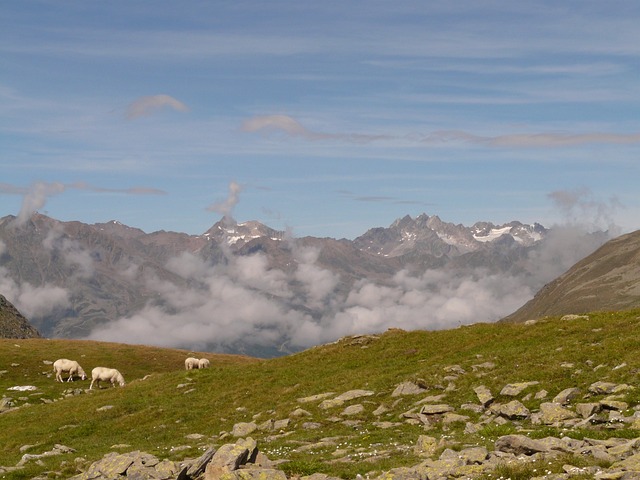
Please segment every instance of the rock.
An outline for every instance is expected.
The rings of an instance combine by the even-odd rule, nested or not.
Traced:
[[[563,321],[569,321],[573,320],[582,319],[588,320],[590,316],[586,315],[571,314],[567,314],[563,316],[562,316],[560,320]]]
[[[324,409],[328,409],[339,406],[343,405],[347,401],[362,397],[374,395],[375,392],[370,391],[366,390],[352,390],[342,394],[338,396],[333,399],[327,399],[319,404],[319,408]]]
[[[301,408],[297,408],[289,414],[290,417],[295,418],[308,417],[312,416],[312,414],[306,410],[305,410]]]
[[[454,408],[448,405],[444,404],[440,404],[438,405],[423,405],[420,410],[420,414],[427,415],[433,415],[442,414],[454,411]]]
[[[486,408],[495,400],[491,392],[487,386],[481,385],[482,386],[475,387],[474,390],[480,403]]]
[[[514,434],[512,435],[506,435],[497,439],[495,443],[495,449],[502,452],[511,453],[518,455],[533,455],[533,454],[548,451],[546,446],[542,441],[531,439],[523,435]]]
[[[613,393],[619,385],[609,382],[599,381],[590,385],[588,389],[589,392],[595,394],[609,394]]]
[[[562,391],[552,399],[552,403],[557,403],[563,405],[565,405],[569,403],[579,395],[580,391],[578,388],[572,387],[566,389]]]
[[[477,464],[482,464],[488,456],[488,450],[484,447],[471,447],[462,450],[458,452],[458,457],[464,460],[466,465]]]
[[[469,420],[468,416],[458,414],[450,412],[448,412],[444,414],[442,421],[443,425],[450,425],[454,423],[461,422],[465,423]]]
[[[226,474],[236,470],[242,465],[246,463],[249,457],[249,449],[242,444],[225,444],[216,451],[208,464],[206,465],[204,477],[205,480],[217,480],[221,478],[223,474]]]
[[[412,382],[407,381],[398,385],[390,396],[395,397],[406,395],[414,395],[423,393],[427,390]]]
[[[355,404],[357,405],[352,405],[345,408],[341,413],[341,415],[346,416],[350,416],[357,415],[363,412],[364,410],[364,406],[360,404]]]
[[[601,405],[598,403],[578,403],[575,407],[578,414],[585,419],[601,411]]]
[[[227,473],[220,476],[218,480],[287,480],[286,474],[282,471],[268,468],[248,468]]]
[[[59,444],[55,444],[53,448],[40,454],[24,454],[21,459],[17,464],[18,467],[24,466],[28,462],[32,460],[39,460],[44,457],[46,457],[68,453],[74,452],[75,450],[69,447]]]
[[[244,437],[250,434],[255,431],[257,427],[256,423],[252,422],[241,422],[234,425],[231,434],[236,437]]]
[[[545,389],[538,391],[534,396],[535,399],[538,400],[545,399],[548,394],[548,393]]]
[[[205,470],[206,466],[211,460],[217,449],[210,447],[199,457],[190,464],[187,469],[186,473],[190,478],[194,478],[203,474]]]
[[[306,397],[300,398],[297,399],[297,402],[302,403],[308,403],[313,402],[324,399],[331,396],[335,395],[335,392],[325,392],[327,393],[318,394]]]
[[[435,454],[436,449],[437,450],[438,446],[436,438],[429,436],[424,435],[420,435],[417,440],[414,446],[413,451],[415,455],[422,457],[430,457]]]
[[[628,409],[628,404],[625,402],[607,399],[604,399],[599,402],[602,408],[602,409],[609,410],[623,411]]]
[[[500,395],[511,396],[517,396],[528,387],[533,386],[540,383],[536,381],[531,381],[529,382],[522,382],[518,383],[508,384],[501,390]]]
[[[551,425],[561,421],[576,417],[576,414],[572,411],[565,408],[560,403],[545,402],[540,404],[540,413],[538,418],[541,424]]]
[[[489,370],[495,368],[495,363],[491,362],[485,362],[481,364],[472,365],[471,367],[473,372],[483,369]]]
[[[519,400],[514,400],[506,404],[492,405],[490,409],[495,414],[510,420],[519,420],[528,418],[530,416],[530,412]]]
[[[381,404],[377,409],[373,411],[373,415],[378,416],[380,416],[385,413],[389,411],[389,410],[385,405]]]
[[[443,368],[444,371],[448,373],[455,373],[459,375],[463,375],[467,372],[459,365],[450,365],[452,366],[447,366]]]

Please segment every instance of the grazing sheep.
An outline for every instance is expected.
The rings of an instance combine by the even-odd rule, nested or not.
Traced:
[[[195,358],[191,357],[190,357],[185,360],[185,369],[187,370],[198,369],[199,367],[199,360]]]
[[[80,376],[83,381],[87,378],[85,372],[82,368],[77,361],[65,359],[57,359],[53,364],[53,369],[55,373],[55,380],[63,383],[62,373],[67,372],[69,373],[69,378],[68,376],[67,382],[72,382],[74,376]]]
[[[202,358],[198,360],[198,368],[201,369],[208,368],[210,365],[210,361],[206,358]]]
[[[125,386],[125,381],[123,377],[119,371],[115,369],[103,367],[97,367],[92,370],[92,380],[90,386],[91,390],[95,382],[98,389],[99,387],[99,381],[109,381],[115,388],[116,381],[121,387]]]

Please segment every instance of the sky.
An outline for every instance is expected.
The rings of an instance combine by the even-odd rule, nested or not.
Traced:
[[[297,236],[354,238],[375,227],[390,225],[396,218],[424,213],[469,226],[478,221],[556,224],[578,222],[625,232],[640,228],[640,3],[635,0],[591,1],[321,1],[115,1],[104,2],[18,0],[2,2],[0,18],[0,214],[27,218],[35,210],[62,221],[103,222],[115,220],[148,232],[168,230],[200,235],[226,214],[241,222],[254,219]]]

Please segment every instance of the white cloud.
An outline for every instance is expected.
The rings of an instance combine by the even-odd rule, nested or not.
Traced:
[[[74,275],[84,278],[90,278],[94,272],[94,262],[90,252],[86,251],[77,241],[64,236],[61,228],[53,228],[49,229],[42,245],[48,250],[57,252],[61,254],[66,264],[74,269]]]
[[[152,302],[135,314],[96,328],[88,338],[100,340],[161,345],[188,348],[222,348],[240,345],[276,346],[282,343],[301,348],[333,340],[345,335],[383,331],[391,327],[410,329],[438,329],[485,321],[494,321],[512,312],[531,297],[533,291],[522,279],[501,275],[492,275],[480,269],[457,277],[443,270],[431,270],[415,277],[405,271],[398,273],[389,285],[380,285],[364,280],[358,281],[347,295],[339,293],[339,277],[316,264],[318,250],[301,248],[296,251],[298,265],[290,275],[278,269],[269,269],[265,257],[259,254],[247,257],[231,258],[223,265],[212,265],[190,254],[184,254],[168,263],[172,271],[183,276],[186,281],[182,286],[150,276],[145,277],[146,286],[162,297],[162,304]],[[293,299],[295,283],[303,293],[303,297]],[[303,309],[290,306],[290,298]],[[309,312],[320,314],[314,318]]]
[[[129,119],[135,119],[144,116],[149,116],[156,113],[163,108],[169,108],[177,111],[186,112],[190,109],[182,102],[168,95],[160,94],[161,95],[146,96],[138,98],[129,105],[126,111],[126,117]]]
[[[40,286],[35,286],[26,282],[19,284],[15,283],[10,277],[5,268],[0,267],[0,292],[26,317],[30,320],[45,317],[50,314],[61,308],[65,308],[70,305],[69,292],[63,288],[47,284]]]
[[[239,196],[242,190],[242,186],[233,180],[228,187],[229,192],[227,198],[224,200],[216,202],[207,207],[207,210],[218,213],[226,217],[232,217],[233,211],[235,207],[239,201]]]

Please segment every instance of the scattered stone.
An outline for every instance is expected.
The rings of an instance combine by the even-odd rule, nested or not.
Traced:
[[[25,465],[28,462],[34,460],[38,460],[42,458],[51,456],[58,455],[75,452],[75,450],[69,447],[59,444],[55,444],[52,450],[46,451],[40,454],[24,454],[19,461],[16,466],[20,467]]]
[[[540,405],[540,411],[537,419],[541,424],[552,425],[562,421],[576,417],[576,414],[572,411],[563,407],[561,404],[552,402],[545,402]]]
[[[612,394],[618,387],[618,385],[610,382],[599,381],[590,385],[588,391],[594,394]]]
[[[333,392],[326,392],[328,393],[324,393],[310,396],[296,399],[300,403],[309,403],[324,399],[336,394]]]
[[[510,420],[520,420],[528,418],[531,414],[529,410],[518,400],[514,400],[506,404],[495,404],[490,407],[490,410],[495,414]]]
[[[588,320],[590,316],[586,315],[568,314],[563,316],[562,316],[560,320],[562,321],[566,321],[582,319]]]
[[[357,405],[351,405],[347,407],[342,411],[341,415],[346,416],[350,416],[357,415],[363,412],[364,412],[364,406],[360,404],[355,404]]]
[[[517,396],[528,387],[533,386],[540,383],[536,381],[531,381],[529,382],[522,382],[510,384],[507,385],[501,390],[500,395],[511,396]]]
[[[474,388],[474,392],[476,393],[478,399],[483,407],[487,408],[495,400],[491,392],[488,387],[482,385]]]
[[[445,366],[443,370],[448,373],[455,373],[461,375],[463,375],[467,372],[459,365],[452,365],[450,366]]]
[[[257,426],[255,422],[241,422],[234,425],[232,429],[231,435],[237,437],[243,437],[247,436],[257,429]]]
[[[562,391],[552,399],[552,402],[564,405],[568,404],[580,394],[580,389],[573,387],[566,389]]]
[[[380,416],[385,413],[389,411],[389,409],[385,406],[381,404],[377,409],[373,411],[373,415],[378,416]]]
[[[423,393],[427,390],[421,387],[413,382],[406,381],[398,385],[390,396],[395,397],[406,395],[414,395]]]
[[[313,415],[312,414],[306,410],[305,410],[301,408],[297,408],[288,415],[293,418],[309,417]]]
[[[448,405],[444,404],[437,405],[423,405],[420,410],[420,414],[427,415],[436,415],[454,411],[454,408]]]
[[[438,443],[435,437],[428,436],[424,435],[420,435],[417,440],[414,446],[413,451],[415,455],[422,457],[430,457],[435,454],[435,452],[438,447]]]

